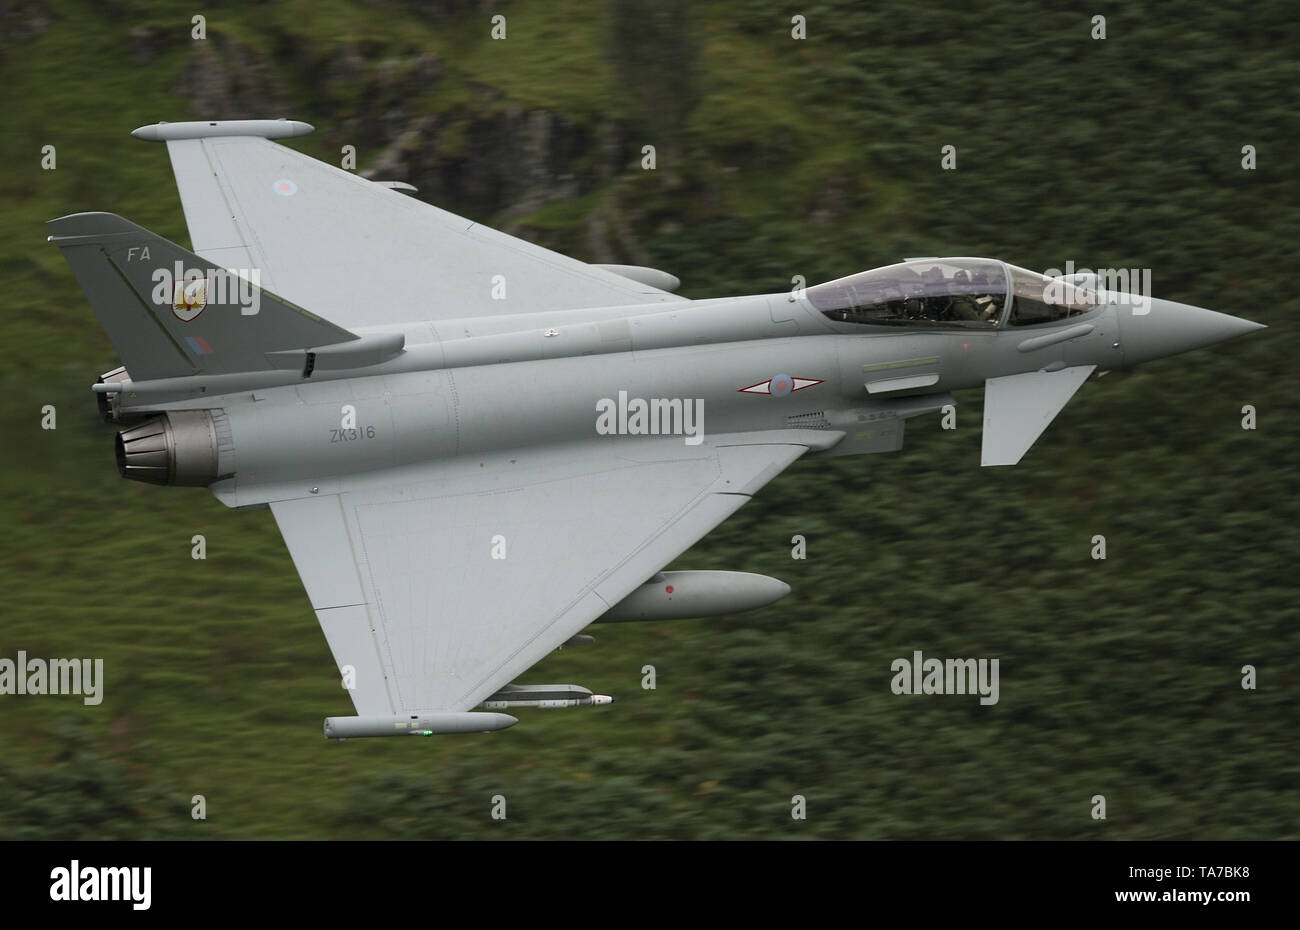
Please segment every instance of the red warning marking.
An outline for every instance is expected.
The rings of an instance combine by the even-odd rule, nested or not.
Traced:
[[[674,591],[674,587],[671,585],[667,585],[665,589],[668,594],[672,594]]]

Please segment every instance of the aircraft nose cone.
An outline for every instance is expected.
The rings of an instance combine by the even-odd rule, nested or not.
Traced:
[[[1134,365],[1154,359],[1178,354],[1219,343],[1267,327],[1245,319],[1195,306],[1150,297],[1148,312],[1142,313],[1143,306],[1122,306],[1118,308],[1120,322],[1121,348],[1126,365]]]

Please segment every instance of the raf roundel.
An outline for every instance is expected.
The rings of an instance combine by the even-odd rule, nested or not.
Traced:
[[[778,374],[767,380],[742,388],[738,392],[745,393],[762,394],[781,397],[802,389],[824,383],[823,380],[793,377],[787,374]]]
[[[292,196],[298,192],[298,185],[293,181],[286,178],[282,178],[275,181],[273,185],[273,191],[277,194],[283,196]]]

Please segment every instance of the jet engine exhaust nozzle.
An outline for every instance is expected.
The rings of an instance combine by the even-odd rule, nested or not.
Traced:
[[[115,452],[118,471],[123,478],[159,485],[206,486],[218,478],[220,453],[217,419],[212,411],[173,411],[153,417],[118,432],[115,438]]]

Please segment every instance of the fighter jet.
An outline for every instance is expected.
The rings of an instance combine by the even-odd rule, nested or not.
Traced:
[[[232,509],[271,508],[357,712],[323,722],[329,738],[492,731],[518,722],[506,709],[604,704],[611,699],[576,685],[519,685],[515,680],[556,648],[592,640],[580,632],[592,623],[694,617],[760,607],[790,591],[780,580],[747,573],[661,571],[797,459],[897,452],[908,419],[945,410],[955,390],[985,386],[982,465],[1015,465],[1088,376],[1203,347],[1262,327],[1241,318],[1116,288],[1096,275],[1046,276],[999,260],[969,257],[914,259],[789,292],[687,301],[672,274],[637,266],[586,264],[420,202],[406,183],[370,181],[271,141],[306,134],[311,125],[285,120],[162,123],[135,129],[134,136],[167,144],[193,252],[111,213],[80,213],[49,221],[50,239],[60,248],[121,360],[93,386],[102,414],[117,425],[115,459],[122,477],[162,485],[204,486]]]

